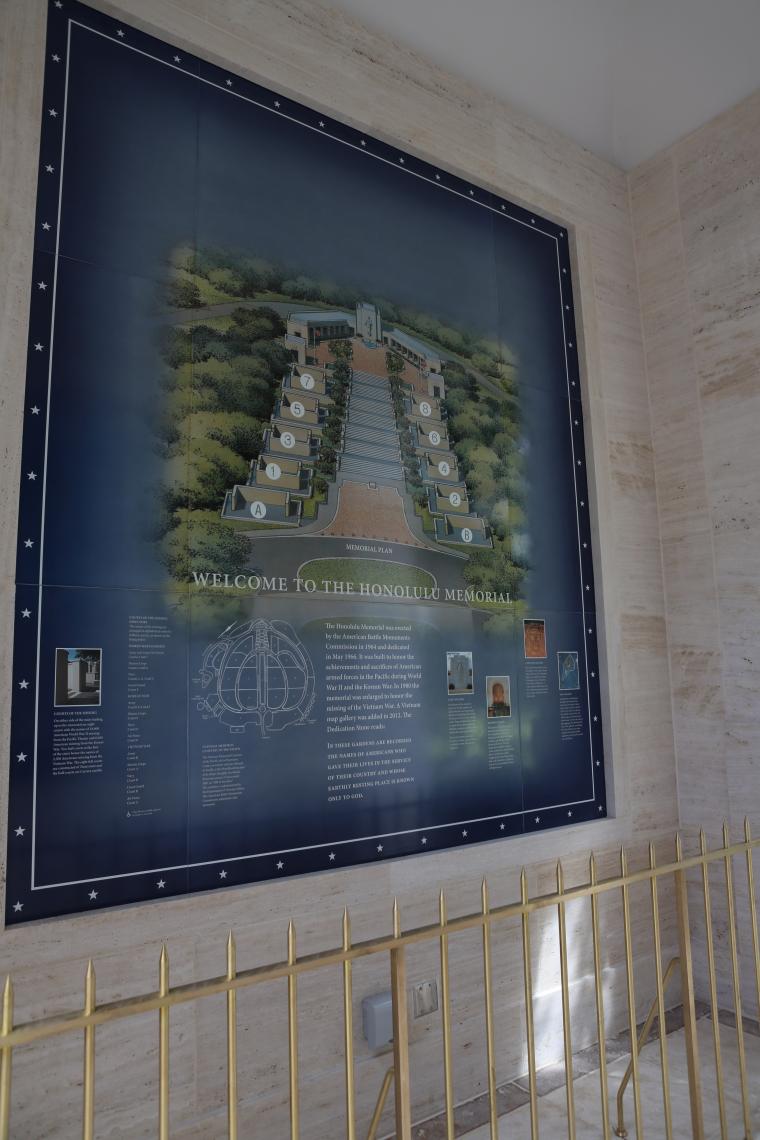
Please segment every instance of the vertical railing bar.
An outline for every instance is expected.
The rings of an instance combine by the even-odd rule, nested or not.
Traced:
[[[353,1030],[352,962],[348,957],[343,960],[344,1039],[345,1076],[346,1096],[346,1132],[347,1140],[356,1140],[355,1101],[354,1049]],[[351,946],[350,916],[346,907],[343,914],[342,933],[342,945],[345,953]]]
[[[692,949],[686,871],[680,865],[674,874],[678,931],[682,1002],[692,1134],[693,1140],[705,1140],[701,1085],[701,1075],[696,1015]],[[675,838],[676,864],[683,865],[683,851],[681,835],[678,831]]]
[[[93,1140],[94,1134],[94,1092],[95,1070],[95,1029],[94,1025],[87,1025],[84,1032],[83,1071],[83,1119],[82,1132],[83,1140]],[[96,1004],[96,982],[93,961],[89,959],[85,977],[84,1010],[85,1015],[90,1015],[95,1012]]]
[[[13,1056],[13,1046],[6,1046],[0,1052],[0,1140],[9,1140],[10,1132],[10,1118],[11,1084]],[[4,1036],[10,1033],[13,1027],[13,986],[10,975],[6,975],[2,998],[2,1012],[0,1027]]]
[[[226,993],[227,1019],[227,1108],[229,1140],[237,1140],[238,1132],[237,1050],[237,992],[231,986]],[[228,935],[226,950],[226,977],[230,982],[236,977],[236,946],[234,936],[231,929]]]
[[[159,1140],[169,1140],[169,1005],[162,1005],[159,1010]],[[169,994],[169,962],[166,944],[163,944],[159,961],[159,995],[166,998]]]
[[[727,921],[731,959],[733,995],[736,1025],[739,1071],[745,1133],[746,1137],[752,1137],[752,1126],[747,1085],[747,1077],[742,1005],[737,946],[735,905],[733,881],[732,856],[728,854],[724,857],[727,904]],[[723,822],[723,848],[727,849],[730,845],[728,824]]]
[[[531,1140],[538,1140],[539,1133],[534,1024],[531,949],[530,916],[527,906],[529,900],[526,870],[523,866],[520,877],[521,904],[524,908],[521,915],[526,1028],[526,1044],[528,1063],[531,1133]]]
[[[650,884],[655,971],[661,1071],[665,1132],[666,1140],[672,1140],[672,1113],[670,1093],[668,1052],[663,983],[658,884],[657,876],[653,874]],[[649,843],[649,865],[653,871],[656,867],[656,854],[654,843]]]
[[[560,968],[565,1074],[566,1102],[568,1121],[568,1140],[576,1140],[573,1075],[571,1021],[569,990],[569,974],[567,950],[566,905],[562,897],[564,890],[564,877],[561,861],[558,861],[556,871],[558,927],[560,958]]]
[[[289,1089],[290,1111],[290,1132],[291,1140],[298,1140],[300,1129],[299,1074],[299,1047],[297,1005],[297,974],[292,970],[287,977],[288,1013]],[[289,921],[287,933],[287,960],[289,966],[295,966],[297,954],[296,932],[294,923]]]
[[[591,907],[593,952],[598,1044],[599,1052],[599,1072],[602,1114],[603,1140],[610,1140],[611,1135],[609,1113],[609,1105],[606,1048],[606,1037],[602,975],[599,906],[599,899],[597,893],[592,893],[590,897]],[[596,861],[592,852],[589,862],[589,876],[591,885],[596,885],[598,881]]]
[[[637,1037],[636,1006],[630,916],[629,888],[627,883],[628,867],[625,848],[621,847],[620,857],[621,875],[623,882],[621,886],[623,907],[624,945],[625,952],[627,993],[631,1047],[632,1081],[634,1101],[634,1116],[637,1140],[643,1140],[643,1131],[639,1076]]]
[[[393,1021],[394,1078],[396,1140],[411,1140],[411,1102],[409,1060],[408,1019],[405,948],[402,943],[392,949],[390,955]],[[396,940],[401,939],[401,925],[398,901],[394,897],[393,910],[393,935]]]
[[[439,893],[439,920],[441,929],[440,942],[441,988],[441,1004],[444,1074],[446,1133],[447,1140],[454,1140],[454,1117],[451,1042],[450,983],[449,972],[449,958],[447,924],[447,910],[445,896],[443,889]]]
[[[490,1134],[491,1140],[498,1140],[498,1121],[496,1091],[496,1081],[493,1002],[490,908],[487,882],[484,877],[481,888],[481,901],[484,920],[482,930],[485,1010],[486,1024],[486,1032]]]
[[[758,1015],[760,1019],[760,941],[758,933],[758,923],[755,900],[754,876],[751,829],[749,818],[745,816],[744,825],[745,842],[747,846],[746,853],[746,859],[750,913],[755,979],[758,1007]]]
[[[705,860],[701,867],[705,922],[706,944],[712,1028],[715,1062],[717,1095],[721,1136],[721,1140],[728,1140],[728,1128],[726,1114],[720,1031],[720,1023],[717,990],[714,947],[712,925],[711,899],[709,877],[709,863]],[[708,853],[704,829],[700,828],[699,837],[700,854],[704,856]]]

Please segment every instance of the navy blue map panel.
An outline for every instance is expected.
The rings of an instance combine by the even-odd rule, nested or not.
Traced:
[[[596,619],[578,356],[567,232],[562,226],[295,102],[71,0],[54,0],[49,11],[24,417],[13,678],[7,920],[13,922],[431,852],[606,816]]]

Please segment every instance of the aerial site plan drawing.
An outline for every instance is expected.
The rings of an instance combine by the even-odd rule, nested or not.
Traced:
[[[34,249],[18,542],[7,906],[9,923],[440,850],[606,816],[591,530],[569,233],[560,224],[73,0],[50,5]]]

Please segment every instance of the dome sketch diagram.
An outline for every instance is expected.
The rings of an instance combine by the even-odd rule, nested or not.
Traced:
[[[263,738],[294,725],[305,723],[315,701],[315,676],[311,659],[292,627],[286,622],[259,619],[229,626],[205,651],[199,677],[200,683],[208,692],[196,698],[200,710],[215,717],[233,733],[244,732],[249,724],[257,726]]]

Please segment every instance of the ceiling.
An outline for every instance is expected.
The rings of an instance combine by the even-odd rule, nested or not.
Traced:
[[[627,170],[742,99],[760,86],[760,0],[334,0],[337,6],[450,71],[460,75],[543,122],[558,129],[592,151]]]

